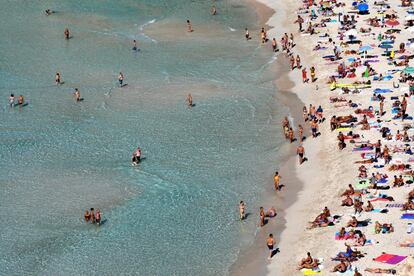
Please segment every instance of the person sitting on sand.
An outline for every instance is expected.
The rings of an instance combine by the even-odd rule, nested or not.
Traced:
[[[338,233],[338,238],[341,239],[345,239],[347,233],[346,232],[345,227],[342,227]]]
[[[365,130],[369,130],[370,128],[370,126],[366,115],[363,115],[363,119],[358,123],[358,125],[362,125],[362,128],[360,129]]]
[[[342,259],[339,264],[335,266],[331,272],[338,272],[343,273],[347,271],[347,265]]]
[[[355,192],[354,188],[353,188],[352,184],[349,184],[348,187],[347,191],[346,189],[345,192],[340,196],[345,196],[350,195],[350,196],[354,194]]]
[[[281,177],[277,171],[276,170],[274,177],[274,184],[275,190],[279,191],[280,189],[280,181]]]
[[[357,268],[355,268],[353,276],[362,276],[361,272],[360,274]]]
[[[353,202],[352,198],[348,195],[345,196],[347,197],[343,200],[342,201],[341,207],[342,206],[346,206],[348,207],[353,206],[354,203]]]
[[[91,213],[87,210],[85,210],[84,214],[84,218],[85,222],[90,222],[92,217],[91,218]]]
[[[365,211],[368,212],[370,212],[374,210],[374,208],[371,202],[371,201],[368,200],[367,206],[365,207]]]
[[[352,227],[354,228],[358,226],[358,221],[355,216],[352,216],[351,220],[347,223],[346,227]]]
[[[310,252],[307,252],[307,257],[302,259],[299,264],[298,269],[299,270],[300,270],[304,268],[306,268],[312,264],[314,260],[313,259]]]
[[[375,234],[380,234],[382,230],[382,225],[377,221],[376,220],[374,228],[375,230]]]
[[[360,258],[364,257],[364,256],[360,251],[356,250],[352,250],[350,245],[349,245],[345,243],[346,249],[346,250],[347,251],[338,253],[337,255],[333,260],[339,261],[344,260],[342,261],[347,261],[352,262],[357,260]]]
[[[382,233],[385,234],[392,233],[394,232],[394,228],[392,224],[390,224],[386,223],[382,224]]]
[[[246,216],[245,213],[245,209],[246,207],[244,201],[240,201],[239,206],[239,210],[240,220],[244,220]]]
[[[371,273],[380,274],[390,274],[395,275],[397,273],[395,269],[390,269],[374,268],[367,268],[364,270]]]

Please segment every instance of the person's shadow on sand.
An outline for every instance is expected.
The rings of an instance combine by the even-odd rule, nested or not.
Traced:
[[[276,255],[276,254],[280,252],[280,250],[281,249],[277,248],[276,249],[272,251],[271,256],[271,258]]]

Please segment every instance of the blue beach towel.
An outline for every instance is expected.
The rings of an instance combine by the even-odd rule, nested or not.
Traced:
[[[384,89],[376,88],[374,91],[375,94],[379,94],[392,92],[392,90],[390,89]]]

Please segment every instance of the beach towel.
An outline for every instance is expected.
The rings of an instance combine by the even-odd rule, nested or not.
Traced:
[[[321,274],[321,270],[304,269],[303,269],[302,270],[303,275],[314,275]]]
[[[406,259],[407,256],[402,256],[390,254],[383,254],[373,260],[379,262],[383,263],[392,264],[394,265],[399,263],[405,259]]]
[[[374,148],[372,147],[360,147],[358,148],[353,148],[353,151],[366,151],[371,150]]]
[[[375,158],[375,153],[371,152],[367,152],[369,153],[362,153],[361,156],[362,158],[367,159],[371,158]]]
[[[392,92],[392,90],[390,89],[384,89],[376,88],[374,91],[375,94],[380,94]]]
[[[377,201],[392,201],[390,199],[386,198],[377,198],[369,200],[372,202]]]
[[[389,203],[388,205],[387,203],[385,207],[392,208],[402,208],[403,206],[403,204],[399,203]]]
[[[360,182],[355,185],[356,189],[363,189],[368,188],[370,184],[367,182]]]
[[[388,213],[388,209],[374,209],[370,212],[377,213]]]
[[[335,240],[346,240],[350,238],[349,235],[348,231],[347,233],[346,231],[345,234],[343,238],[339,238],[339,232],[336,232],[335,235]]]
[[[414,219],[414,213],[405,213],[407,214],[402,214],[401,219]]]

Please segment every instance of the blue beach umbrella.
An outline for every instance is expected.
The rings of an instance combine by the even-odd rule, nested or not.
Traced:
[[[368,10],[368,5],[366,3],[362,3],[357,6],[358,11],[363,12]]]
[[[386,49],[390,49],[394,47],[393,46],[389,44],[382,44],[378,47],[381,48]]]

